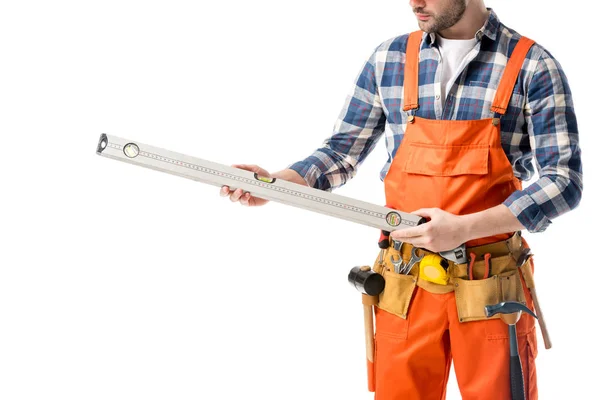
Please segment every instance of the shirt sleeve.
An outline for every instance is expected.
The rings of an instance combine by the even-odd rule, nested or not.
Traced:
[[[578,130],[571,92],[565,75],[559,63],[545,51],[539,60],[529,86],[525,108],[525,118],[530,139],[530,144],[539,178],[526,188],[512,194],[503,202],[529,232],[542,232],[550,225],[552,219],[573,209],[579,204],[583,191],[581,152],[579,145]]]
[[[333,133],[308,157],[287,167],[299,173],[305,180],[309,186],[323,190],[330,191],[343,185],[356,174],[358,168],[375,146],[385,129],[385,118],[377,85],[375,71],[375,64],[377,48],[364,64],[354,82],[353,89],[347,98],[333,129]]]

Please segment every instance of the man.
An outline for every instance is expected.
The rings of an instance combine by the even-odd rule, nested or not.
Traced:
[[[399,256],[406,257],[413,245],[427,253],[450,250],[465,242],[471,259],[467,265],[446,264],[449,279],[446,284],[428,282],[416,267],[403,276],[388,268],[392,247],[385,250],[381,263],[374,268],[386,278],[386,287],[376,309],[375,399],[444,399],[449,369],[452,360],[463,399],[509,399],[510,389],[507,326],[499,319],[490,319],[481,314],[480,298],[522,302],[534,309],[528,286],[516,264],[515,252],[527,246],[519,231],[543,232],[555,218],[577,207],[582,193],[582,170],[577,125],[568,82],[558,62],[544,48],[502,24],[492,9],[486,8],[482,0],[410,0],[421,31],[387,40],[377,47],[356,79],[354,92],[348,98],[332,135],[309,157],[273,174],[255,165],[233,165],[243,169],[329,191],[349,181],[385,131],[389,159],[382,170],[387,206],[428,218],[427,224],[391,232],[391,239],[400,244]],[[537,344],[533,318],[525,314],[516,325],[527,399],[537,399],[535,363]],[[220,194],[248,206],[260,206],[268,201],[224,186]],[[540,178],[523,190],[521,182],[533,177],[535,161]]]

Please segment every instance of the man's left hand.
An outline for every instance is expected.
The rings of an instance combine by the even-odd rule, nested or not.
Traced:
[[[392,239],[412,244],[417,247],[424,248],[433,252],[439,252],[454,249],[467,241],[466,227],[464,223],[464,218],[437,208],[422,208],[411,213],[430,219],[426,223],[413,227],[398,230],[391,232]]]

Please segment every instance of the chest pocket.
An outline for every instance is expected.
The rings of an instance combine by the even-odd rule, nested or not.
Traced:
[[[469,145],[443,146],[431,144],[419,143],[410,143],[406,160],[403,166],[403,171],[407,173],[434,176],[480,175],[484,175],[488,173],[488,167],[489,145]]]

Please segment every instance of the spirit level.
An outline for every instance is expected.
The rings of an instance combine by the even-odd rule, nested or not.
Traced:
[[[386,231],[391,231],[414,226],[427,221],[420,216],[381,206],[325,191],[274,178],[262,177],[252,172],[178,153],[110,135],[101,134],[96,151],[99,155],[206,183],[221,187],[225,185],[233,189],[241,188],[254,196],[317,212]],[[451,261],[460,262],[463,251],[453,251],[440,253]]]

